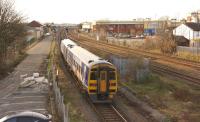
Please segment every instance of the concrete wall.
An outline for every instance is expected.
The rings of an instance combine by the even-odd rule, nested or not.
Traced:
[[[120,45],[121,46],[136,47],[142,47],[144,44],[144,39],[131,39],[127,38],[123,39],[113,38],[115,37],[109,37],[111,38],[107,38],[108,42],[108,43],[113,44]]]

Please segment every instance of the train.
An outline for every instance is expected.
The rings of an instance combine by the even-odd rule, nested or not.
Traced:
[[[70,69],[76,77],[81,84],[84,90],[85,90],[92,102],[97,103],[104,102],[102,103],[108,102],[112,102],[113,98],[117,91],[117,70],[115,66],[111,63],[106,60],[101,58],[87,50],[83,48],[73,41],[69,39],[65,39],[61,41],[60,45],[60,49],[63,57],[66,63]]]

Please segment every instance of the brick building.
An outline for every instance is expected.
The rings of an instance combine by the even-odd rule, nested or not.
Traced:
[[[133,21],[97,21],[93,28],[94,32],[95,32],[100,36],[109,36],[122,35],[124,34],[132,36],[139,36],[143,35],[144,31],[144,26],[143,22]]]

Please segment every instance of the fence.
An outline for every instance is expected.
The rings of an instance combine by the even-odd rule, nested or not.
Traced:
[[[61,117],[62,118],[62,122],[70,122],[69,117],[69,105],[65,106],[64,101],[64,95],[62,95],[60,88],[58,86],[56,79],[55,67],[52,67],[53,84],[53,89],[55,97],[55,103],[57,111]]]
[[[185,52],[197,55],[200,55],[200,48],[194,47],[187,47],[181,46],[177,46],[177,51],[180,52]]]

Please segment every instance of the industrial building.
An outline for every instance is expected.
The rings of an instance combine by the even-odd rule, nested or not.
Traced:
[[[168,30],[171,31],[176,27],[180,25],[180,22],[176,22],[178,21],[171,19],[173,20],[151,20],[135,21],[137,20],[131,21],[107,21],[109,20],[101,21],[96,21],[96,23],[93,27],[93,32],[102,37],[113,36],[118,37],[116,36],[123,37],[139,37],[148,36],[152,36],[159,33],[162,33]]]
[[[178,25],[182,24],[175,19],[170,19],[172,20],[154,20],[144,21],[144,35],[147,36],[152,36],[156,34],[161,33],[168,31],[172,31],[175,27],[180,26]]]
[[[114,37],[119,36],[121,37],[126,36],[135,37],[139,36],[143,36],[144,30],[144,26],[143,22],[133,21],[96,21],[96,25],[94,25],[93,30],[95,32],[100,36],[105,36],[103,37],[110,36],[116,36]]]

